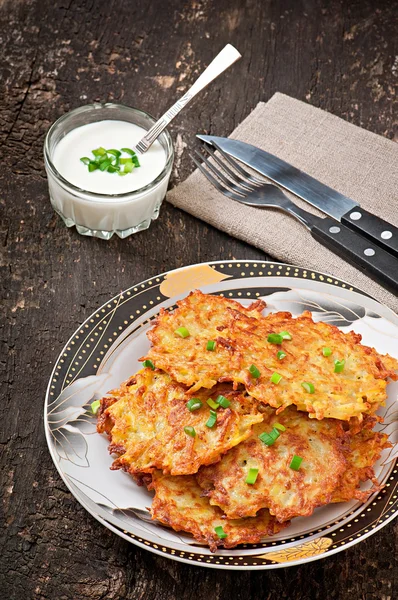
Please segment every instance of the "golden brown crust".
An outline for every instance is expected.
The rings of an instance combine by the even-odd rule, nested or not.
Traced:
[[[229,384],[220,384],[212,390],[201,390],[195,396],[201,400],[203,407],[191,413],[186,406],[191,397],[184,386],[173,381],[170,376],[160,371],[145,368],[118,389],[111,392],[112,397],[103,399],[101,411],[98,422],[98,432],[106,432],[111,440],[109,451],[120,455],[113,463],[112,469],[123,469],[133,474],[150,473],[156,468],[175,475],[189,474],[197,472],[201,465],[208,465],[220,459],[221,455],[250,435],[254,424],[260,422],[263,418],[250,398],[232,390]],[[230,401],[230,407],[218,409],[216,426],[210,428],[206,426],[209,415],[209,407],[205,401],[211,397],[215,399],[220,393]],[[183,429],[188,426],[194,428],[197,436],[191,437]]]
[[[361,336],[353,332],[344,333],[335,326],[320,322],[315,323],[308,311],[296,318],[284,311],[263,317],[258,310],[247,309],[225,298],[206,295],[196,291],[180,302],[174,312],[165,311],[158,317],[155,327],[147,334],[153,345],[148,354],[148,358],[178,381],[190,387],[192,392],[202,387],[212,388],[217,381],[230,381],[234,386],[244,384],[248,392],[256,399],[280,410],[292,404],[309,413],[312,418],[320,419],[327,417],[348,421],[354,417],[359,424],[365,414],[372,414],[386,401],[386,378],[397,379],[398,361],[388,355],[382,356],[373,349],[360,344]],[[284,330],[289,331],[293,340],[286,340],[280,345],[270,344],[267,340],[269,333],[278,333]],[[304,381],[313,382],[316,394],[307,394],[300,384]],[[334,373],[334,362],[337,358],[346,360],[343,372]],[[191,335],[181,340],[174,332],[180,326],[186,327]],[[206,352],[206,344],[209,339],[217,340],[216,352]],[[253,378],[248,370],[251,364],[256,365],[262,375],[257,379]],[[270,379],[273,372],[281,373],[282,379],[278,386],[271,384]],[[332,348],[332,356],[324,357],[322,349],[326,346]],[[282,361],[277,358],[277,352],[281,348],[287,355]]]
[[[229,518],[253,516],[262,508],[267,508],[281,522],[297,516],[310,516],[315,508],[333,502],[340,502],[355,499],[363,501],[380,488],[374,474],[373,466],[380,456],[383,449],[390,446],[386,435],[365,428],[355,435],[345,430],[342,423],[335,419],[311,420],[306,414],[290,407],[277,417],[272,409],[266,409],[262,423],[254,427],[253,436],[230,451],[217,464],[202,468],[197,475],[197,480],[212,504],[220,507]],[[270,448],[262,443],[258,436],[265,432],[270,432],[277,421],[287,428]],[[245,484],[248,471],[251,467],[260,469],[255,485]],[[304,458],[299,471],[294,471],[289,467],[293,454]],[[359,489],[361,481],[371,480],[374,486],[365,491]]]
[[[282,530],[288,524],[280,524],[265,509],[255,518],[232,520],[226,519],[221,510],[216,507],[211,506],[207,498],[201,495],[201,489],[197,483],[195,476],[167,476],[155,470],[150,488],[156,492],[151,509],[152,518],[177,531],[184,531],[192,534],[197,541],[208,545],[213,553],[218,547],[231,548],[244,543],[258,543],[265,537],[271,536]],[[219,538],[215,531],[217,526],[222,526],[227,537],[223,539]]]
[[[310,516],[315,508],[329,503],[336,488],[346,468],[344,445],[347,435],[341,422],[331,419],[318,420],[309,419],[307,414],[299,411],[294,407],[290,407],[278,416],[274,409],[268,408],[264,411],[264,421],[254,427],[253,436],[230,451],[217,464],[200,469],[197,480],[212,504],[219,506],[229,518],[255,516],[260,509],[268,508],[278,521],[283,522],[297,516]],[[271,432],[277,422],[286,428],[272,446],[265,445],[259,438],[261,434]],[[250,468],[259,469],[255,485],[245,483]],[[303,461],[298,471],[291,470],[290,464],[294,455],[302,457]]]

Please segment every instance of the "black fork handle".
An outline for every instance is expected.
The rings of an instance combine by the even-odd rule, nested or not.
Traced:
[[[310,230],[312,235],[315,239],[350,263],[354,266],[362,270],[373,279],[385,287],[396,293],[398,290],[398,259],[375,244],[331,218],[318,219],[311,224]]]

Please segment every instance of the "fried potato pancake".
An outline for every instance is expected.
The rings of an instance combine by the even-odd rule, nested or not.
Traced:
[[[184,386],[172,380],[170,376],[163,372],[146,367],[101,401],[101,407],[97,425],[98,432],[106,432],[111,440],[109,451],[120,455],[112,464],[113,469],[124,469],[132,474],[149,473],[156,468],[173,475],[191,474],[196,472],[201,465],[209,465],[219,460],[222,454],[251,435],[253,425],[261,421],[263,417],[257,410],[250,398],[232,389],[231,384],[220,384],[211,390],[204,389],[197,392],[195,396],[202,402],[203,406],[193,412],[188,411],[187,402],[191,399]],[[220,393],[230,401],[230,406],[226,408],[220,407],[217,411],[217,423],[212,427],[205,426],[209,416],[209,407],[206,402],[211,396],[214,400]],[[184,427],[193,427],[196,433],[194,438],[184,431]]]
[[[359,433],[348,438],[348,447],[346,450],[347,466],[340,480],[338,488],[332,494],[331,502],[343,502],[355,499],[365,502],[372,494],[380,490],[383,486],[379,485],[375,475],[373,466],[380,457],[383,450],[392,446],[388,439],[387,435],[382,433],[373,431],[365,428]],[[366,490],[359,490],[359,483],[368,480],[372,481],[373,486]]]
[[[199,470],[197,480],[212,504],[220,507],[229,518],[254,517],[259,509],[268,508],[278,521],[283,522],[296,516],[310,516],[315,508],[329,503],[356,499],[364,501],[377,489],[373,468],[384,447],[388,447],[387,436],[365,429],[354,436],[344,430],[343,423],[335,419],[311,420],[306,413],[298,411],[292,406],[277,417],[272,409],[267,408],[263,423],[254,427],[253,436],[227,453],[219,463]],[[271,447],[266,445],[257,437],[262,433],[271,431],[276,422],[282,424],[286,429]],[[251,485],[245,482],[250,468],[260,469],[255,484]],[[290,462],[295,454],[304,459],[298,471],[290,469]],[[366,492],[359,489],[360,481],[371,479],[376,486]]]
[[[294,407],[289,407],[279,415],[268,407],[264,414],[264,421],[254,427],[253,436],[227,453],[218,464],[200,469],[198,476],[198,482],[209,498],[211,504],[220,507],[229,518],[254,517],[260,509],[268,508],[278,521],[283,522],[297,516],[310,516],[316,507],[329,503],[346,467],[344,448],[345,433],[342,422],[330,419],[317,420],[309,419],[307,414],[299,411]],[[286,428],[272,446],[268,446],[260,440],[259,435],[271,432],[277,422]],[[289,465],[294,455],[302,457],[303,461],[298,471],[292,470]],[[250,468],[259,469],[255,484],[247,484],[246,481]]]
[[[257,517],[253,518],[233,520],[226,519],[221,510],[216,507],[211,506],[207,498],[202,496],[202,491],[198,484],[194,475],[186,476],[167,476],[158,471],[154,471],[150,488],[155,490],[155,495],[151,509],[152,518],[177,531],[183,531],[192,534],[198,542],[208,544],[212,552],[216,551],[218,547],[231,548],[243,543],[258,543],[265,537],[274,535],[283,529],[287,524],[280,524],[270,514],[267,510],[260,511]],[[220,539],[214,529],[221,525],[227,537]]]
[[[353,418],[362,419],[364,414],[372,414],[385,402],[387,378],[397,379],[398,361],[388,355],[380,355],[372,348],[360,345],[361,335],[353,332],[344,333],[335,326],[320,322],[314,323],[308,310],[295,319],[290,313],[283,312],[262,316],[262,303],[246,308],[233,301],[195,291],[178,303],[178,308],[172,312],[162,311],[148,335],[152,345],[147,357],[176,380],[191,387],[191,393],[202,387],[210,388],[220,381],[230,381],[235,385],[244,384],[249,394],[259,401],[281,410],[292,404],[309,413],[311,418],[322,419],[326,417],[349,421]],[[279,344],[268,342],[268,335],[289,332],[292,339],[285,339]],[[181,338],[175,332],[180,326],[188,329],[189,337]],[[342,372],[335,372],[335,360],[345,361]],[[277,385],[270,381],[273,372],[283,377]],[[308,381],[315,387],[312,394],[301,385]],[[216,341],[215,351],[206,350],[208,340]],[[260,377],[253,376],[249,370],[252,364],[258,368]],[[323,356],[324,347],[332,349],[330,356]],[[276,355],[280,349],[287,355],[282,360]]]

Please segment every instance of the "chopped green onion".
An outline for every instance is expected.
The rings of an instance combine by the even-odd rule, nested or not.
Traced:
[[[227,535],[224,531],[223,527],[221,526],[216,526],[214,530],[217,535],[220,539],[223,539],[227,537]]]
[[[93,150],[92,149],[92,154],[93,153],[95,157],[98,157],[106,155],[106,151],[105,148],[101,147],[98,148]]]
[[[282,378],[282,375],[278,374],[279,373],[274,372],[269,380],[273,383],[277,385],[278,384],[279,384]]]
[[[87,157],[83,157],[79,159],[81,160],[80,161],[84,163],[86,165],[88,165],[90,163],[90,159]]]
[[[294,455],[289,466],[292,469],[296,471],[298,471],[300,467],[303,460],[304,459],[296,455]]]
[[[267,340],[270,343],[279,345],[282,344],[283,340],[283,339],[282,335],[278,334],[269,334]]]
[[[345,359],[340,360],[335,360],[334,363],[335,367],[334,368],[334,372],[336,373],[340,373],[344,370],[345,364]]]
[[[136,155],[135,151],[131,150],[133,149],[127,148],[121,148],[122,151],[131,155],[132,156]]]
[[[274,429],[275,428],[282,432],[286,431],[286,427],[285,427],[281,424],[279,423],[275,423],[274,425]]]
[[[257,468],[251,468],[250,467],[249,472],[245,481],[245,483],[252,485],[255,483],[258,475],[259,469]]]
[[[214,351],[216,346],[216,341],[210,340],[207,342],[206,349],[208,351]]]
[[[138,157],[136,155],[132,157],[132,160],[135,167],[140,167],[140,165]]]
[[[203,405],[200,399],[196,398],[191,398],[187,403],[186,405],[189,411],[192,412],[193,412],[201,408]]]
[[[111,163],[110,159],[106,159],[99,163],[99,168],[101,171],[105,171],[111,164]]]
[[[223,408],[227,408],[230,406],[230,402],[227,398],[222,395],[219,395],[216,399],[217,404]]]
[[[280,433],[277,428],[274,427],[270,433],[263,432],[259,437],[259,438],[262,442],[269,446],[273,445],[280,435]]]
[[[303,388],[304,388],[307,393],[312,394],[315,392],[315,389],[313,384],[309,382],[302,382],[301,384]]]
[[[177,329],[176,329],[174,333],[182,338],[186,338],[190,336],[188,329],[182,326]]]
[[[286,353],[282,351],[278,351],[277,354],[277,358],[280,360],[284,359],[286,357]]]
[[[249,371],[253,378],[259,378],[260,376],[260,372],[258,368],[253,364],[249,367]]]
[[[95,414],[97,413],[100,406],[100,400],[96,400],[91,403],[91,410],[93,414]]]
[[[130,158],[120,158],[119,163],[120,161],[120,164],[124,165],[132,162],[132,159]]]
[[[121,167],[110,164],[107,170],[109,173],[113,173],[121,171],[120,170],[120,168]]]
[[[332,354],[332,349],[329,347],[324,347],[322,351],[323,355],[323,356],[328,357]]]
[[[155,366],[153,362],[151,360],[147,359],[142,363],[143,367],[147,367],[153,370],[155,370]]]
[[[214,410],[210,410],[210,416],[206,423],[206,426],[210,428],[211,428],[216,424],[217,418],[217,414]]]
[[[283,339],[284,340],[292,340],[292,335],[287,331],[283,331],[279,334]]]
[[[92,172],[98,169],[98,165],[93,161],[92,161],[88,164],[88,168],[89,172]]]
[[[107,153],[112,155],[118,158],[121,156],[121,152],[115,149],[111,149],[107,150]]]
[[[99,164],[105,161],[110,160],[107,155],[107,154],[104,155],[96,158],[96,162]]]
[[[207,403],[212,409],[217,410],[219,408],[219,404],[210,398],[207,401]]]
[[[185,428],[184,426],[184,432],[188,435],[194,438],[195,436],[196,438],[196,432],[194,428],[195,427],[190,426],[186,426]]]
[[[134,166],[131,160],[125,164],[124,167],[124,172],[127,173],[131,173],[133,171],[134,167]]]
[[[119,170],[118,173],[119,176],[124,176],[128,175],[128,173],[121,170]]]

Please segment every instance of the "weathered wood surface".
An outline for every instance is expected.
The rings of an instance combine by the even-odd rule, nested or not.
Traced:
[[[378,133],[393,138],[393,100],[398,78],[396,47],[396,1],[287,0],[151,1],[91,0],[0,0],[0,136],[2,153],[0,174],[2,323],[0,366],[2,391],[0,428],[2,513],[0,577],[0,597],[8,600],[37,599],[137,599],[160,600],[202,598],[209,600],[257,598],[387,600],[397,596],[396,525],[392,524],[346,552],[300,567],[267,572],[236,573],[195,568],[161,558],[126,543],[91,518],[66,489],[52,464],[44,438],[42,411],[45,390],[52,366],[66,339],[85,318],[110,296],[144,278],[189,263],[222,258],[263,258],[262,253],[165,204],[158,221],[147,231],[126,239],[107,242],[82,237],[65,227],[50,208],[42,159],[42,142],[49,123],[69,109],[94,100],[113,100],[144,108],[159,116],[189,84],[220,48],[230,40],[243,53],[243,59],[204,93],[171,127],[177,151],[173,185],[192,170],[186,150],[193,143],[196,130],[226,135],[257,105],[278,91],[303,99]]]

